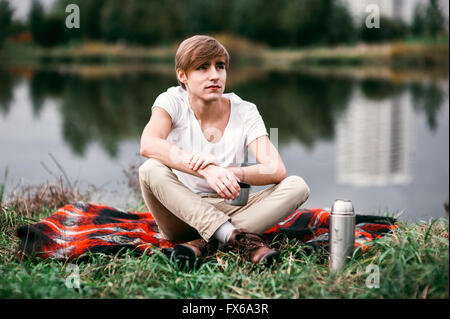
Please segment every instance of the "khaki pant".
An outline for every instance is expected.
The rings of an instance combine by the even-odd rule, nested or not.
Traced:
[[[246,228],[252,232],[259,233],[264,232],[283,220],[307,200],[310,192],[309,188],[303,179],[297,176],[289,176],[279,183],[258,192],[250,194],[247,206],[235,206],[225,203],[225,200],[216,193],[205,193],[197,194],[185,186],[177,177],[170,168],[155,159],[148,159],[139,167],[139,175],[140,185],[146,206],[154,217],[164,239],[189,241],[201,237],[208,242],[219,226],[229,220],[237,228]]]

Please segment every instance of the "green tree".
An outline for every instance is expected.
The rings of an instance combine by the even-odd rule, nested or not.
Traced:
[[[12,20],[11,26],[10,29],[10,34],[13,35],[28,31],[27,23],[20,20]]]
[[[42,4],[37,0],[33,0],[30,11],[29,10],[28,21],[29,29],[33,37],[34,41],[38,43],[42,42],[45,37],[44,30],[44,21],[45,19],[44,14],[44,10]]]
[[[235,1],[232,9],[231,30],[235,34],[259,41],[264,41],[271,45],[280,46],[284,43],[282,30],[280,26],[280,10],[285,4],[284,0],[265,1],[255,0],[248,0],[246,1]]]
[[[282,31],[282,38],[286,40],[282,45],[288,44],[296,46],[316,44],[328,44],[347,43],[353,39],[355,32],[351,15],[345,7],[334,1],[328,0],[286,0],[280,10],[281,12],[280,23]]]
[[[123,37],[123,33],[122,29],[123,23],[123,19],[122,15],[124,2],[122,1],[108,1],[104,6],[101,11],[100,16],[100,27],[102,38],[108,41],[113,42],[117,41]]]
[[[189,18],[185,13],[187,9],[187,4],[186,0],[164,0],[165,7],[161,7],[161,16],[163,20],[163,23],[161,27],[161,32],[164,33],[163,38],[166,42],[171,42],[175,40],[178,40],[188,35],[188,31],[186,27]]]
[[[2,47],[3,43],[7,37],[10,33],[12,24],[12,16],[13,12],[8,2],[4,0],[0,0],[0,47]]]
[[[415,35],[421,35],[425,33],[426,28],[426,24],[424,12],[424,9],[422,5],[417,5],[414,10],[413,20],[412,21],[411,28],[411,32]]]
[[[80,20],[83,19],[83,26],[81,29],[83,35],[91,39],[99,39],[101,36],[101,24],[99,23],[102,9],[105,4],[105,0],[83,0],[79,10],[82,11],[82,16],[80,13]],[[69,0],[69,1],[73,3],[73,0]]]
[[[446,21],[441,9],[437,1],[435,0],[430,0],[427,6],[419,5],[415,8],[412,25],[411,26],[411,32],[416,35],[428,35],[435,36],[439,33],[445,30]]]
[[[33,0],[28,19],[29,28],[35,42],[44,46],[53,46],[62,43],[67,39],[66,35],[65,20],[65,11],[57,10],[48,14],[46,14],[42,5],[39,0]]]
[[[65,26],[65,15],[59,12],[55,12],[45,16],[42,27],[41,31],[42,31],[41,37],[39,39],[38,43],[44,46],[48,47],[57,45],[66,42],[67,38],[67,30],[68,30]]]
[[[445,19],[441,10],[438,4],[437,0],[430,0],[426,10],[425,21],[426,26],[428,31],[430,35],[435,36],[444,29],[445,23]]]
[[[150,0],[146,1],[134,0],[128,0],[123,12],[123,33],[125,40],[126,40],[132,43],[137,43],[147,45],[157,43],[163,40],[163,35],[162,31],[164,27],[164,23],[163,16],[159,13],[164,6],[164,3],[160,0]]]
[[[68,37],[72,38],[97,39],[102,39],[102,27],[101,18],[102,11],[105,6],[108,2],[113,3],[118,1],[94,0],[60,0],[56,4],[54,12],[65,12],[65,8],[70,4],[74,4],[78,6],[80,11],[80,29],[68,29],[66,33]]]
[[[64,7],[71,2],[79,5],[81,14],[81,33],[84,39],[101,39],[111,42],[121,41],[131,43],[150,45],[160,43],[171,43],[191,35],[201,33],[219,33],[224,32],[231,33],[274,46],[294,46],[316,44],[329,44],[346,43],[355,38],[354,28],[352,19],[346,8],[337,1],[329,0],[274,0],[268,1],[252,0],[101,0],[57,0],[58,12],[64,12]],[[76,31],[72,30],[67,35],[72,38],[76,36]]]
[[[218,0],[214,1],[206,0],[190,0],[186,9],[186,19],[190,22],[185,25],[185,32],[191,34],[195,33],[216,32],[226,31],[229,27],[230,16],[231,14],[232,1],[228,0]]]
[[[173,1],[166,2],[161,0],[150,0],[146,1],[136,0],[118,1],[107,1],[101,11],[101,32],[104,39],[114,42],[119,41],[148,45],[165,41],[168,37],[174,33],[173,27],[164,19],[168,16],[168,10],[175,8],[173,7],[169,9],[168,4],[170,3],[174,4]],[[172,15],[168,21],[177,20]]]
[[[406,36],[408,33],[408,28],[406,24],[402,21],[397,19],[392,19],[385,17],[380,17],[380,28],[367,28],[365,21],[362,22],[361,27],[361,31],[360,36],[363,41],[370,42],[381,42],[390,41],[395,39],[399,39]]]
[[[336,2],[333,2],[333,5],[329,19],[327,23],[327,34],[326,36],[328,44],[332,44],[349,43],[357,40],[356,31],[354,24],[353,18],[347,9],[342,5]]]

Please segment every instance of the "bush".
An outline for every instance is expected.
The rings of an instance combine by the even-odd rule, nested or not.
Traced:
[[[9,3],[5,0],[0,0],[0,48],[7,37],[9,34],[11,30],[12,20],[12,10],[9,5]]]
[[[370,42],[383,42],[390,41],[404,37],[408,34],[409,31],[407,26],[404,22],[400,20],[396,20],[385,17],[380,17],[380,28],[368,28],[363,20],[361,28],[361,33],[360,37],[363,41]]]

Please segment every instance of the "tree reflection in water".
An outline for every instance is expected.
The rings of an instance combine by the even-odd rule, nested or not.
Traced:
[[[355,87],[359,85],[366,99],[376,101],[394,97],[406,90],[410,90],[415,110],[426,114],[429,128],[435,131],[437,124],[436,117],[445,97],[445,91],[433,82],[427,83],[396,84],[386,80],[357,80],[349,78],[327,77],[296,73],[286,73],[268,72],[263,76],[250,74],[248,79],[227,87],[227,92],[234,92],[243,98],[256,104],[265,122],[267,129],[278,128],[279,145],[295,140],[311,149],[318,140],[334,140],[336,122],[341,114],[346,110]],[[157,96],[171,86],[177,85],[174,74],[144,73],[129,73],[119,76],[109,76],[86,77],[46,70],[35,70],[29,80],[34,115],[38,119],[47,98],[59,100],[60,112],[63,119],[63,138],[77,155],[83,156],[88,145],[93,142],[100,143],[109,156],[113,157],[117,155],[119,142],[129,139],[138,139],[151,114],[151,106]],[[20,77],[5,70],[0,70],[0,111],[6,117],[9,112],[14,88]],[[229,73],[229,80],[233,79],[233,73]]]

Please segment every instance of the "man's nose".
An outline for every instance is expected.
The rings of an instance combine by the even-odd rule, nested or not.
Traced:
[[[219,75],[218,71],[217,70],[213,65],[210,69],[209,76],[210,79],[218,79]]]

